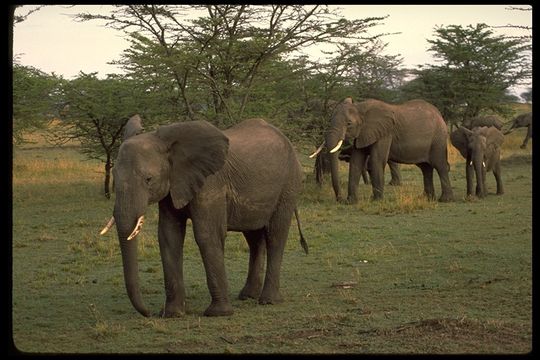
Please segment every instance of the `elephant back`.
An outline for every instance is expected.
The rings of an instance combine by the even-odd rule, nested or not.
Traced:
[[[489,127],[494,127],[500,130],[503,126],[503,122],[499,116],[495,115],[488,115],[484,116],[479,116],[467,119],[463,122],[463,126],[471,130],[476,127],[480,127],[484,126]]]

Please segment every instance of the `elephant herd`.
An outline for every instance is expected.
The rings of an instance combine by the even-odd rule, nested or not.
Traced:
[[[261,304],[274,304],[282,301],[280,290],[280,272],[286,242],[293,215],[296,219],[302,247],[307,254],[309,248],[302,234],[297,208],[297,202],[303,179],[303,171],[292,144],[280,130],[261,119],[246,120],[223,132],[206,121],[181,122],[159,127],[156,131],[144,132],[140,117],[136,115],[125,124],[123,139],[113,171],[116,197],[112,218],[101,232],[103,236],[115,223],[120,244],[126,290],[133,307],[144,316],[152,316],[143,301],[138,276],[137,241],[148,206],[157,202],[159,211],[158,238],[163,269],[166,300],[159,316],[172,317],[184,314],[186,297],[183,275],[183,249],[187,220],[191,219],[195,240],[202,256],[211,302],[203,314],[209,316],[226,316],[234,313],[230,302],[224,260],[224,242],[228,231],[242,232],[249,246],[248,274],[244,286],[238,295],[239,299],[255,298]],[[433,170],[438,172],[442,191],[438,201],[453,201],[447,157],[448,128],[437,108],[422,100],[414,100],[398,105],[391,105],[378,100],[368,100],[357,103],[348,98],[335,107],[323,144],[312,156],[327,154],[336,200],[356,204],[360,176],[368,171],[372,188],[372,199],[382,199],[384,192],[384,167],[389,163],[394,184],[399,185],[400,179],[398,163],[415,164],[422,170],[425,196],[435,200]],[[478,124],[465,124],[450,135],[451,142],[467,160],[467,194],[472,194],[473,174],[477,177],[476,196],[486,196],[485,171],[493,171],[497,182],[497,194],[504,193],[500,173],[500,147],[504,138],[498,122],[482,119]],[[349,178],[347,199],[342,197],[338,179],[339,158],[349,161]],[[513,124],[509,132],[526,121],[518,116],[520,123]],[[529,137],[532,123],[529,115]],[[349,146],[340,150],[345,142]]]

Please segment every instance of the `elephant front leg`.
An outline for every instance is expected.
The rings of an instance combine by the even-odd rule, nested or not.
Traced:
[[[233,309],[230,302],[228,294],[228,287],[224,262],[224,243],[226,236],[226,208],[224,202],[216,201],[212,202],[201,202],[194,206],[190,205],[190,209],[195,239],[201,254],[206,274],[207,285],[212,299],[210,304],[203,314],[206,316],[227,316],[233,314]]]
[[[497,162],[494,167],[493,172],[494,176],[496,180],[497,188],[497,195],[501,195],[504,194],[504,189],[501,174],[500,164],[501,163]]]
[[[382,200],[384,195],[384,172],[387,161],[388,163],[388,159],[391,143],[391,137],[385,137],[372,145],[371,148],[369,158],[371,170],[372,194],[372,200]]]
[[[183,276],[183,248],[186,229],[186,216],[174,208],[169,198],[168,198],[159,203],[159,214],[158,237],[161,258],[163,267],[166,297],[165,305],[160,314],[163,317],[175,317],[185,314],[185,290]]]
[[[470,164],[470,158],[467,158],[467,161],[465,166],[466,170],[466,175],[467,191],[467,195],[468,197],[473,195],[473,191],[474,181],[473,176],[474,178],[474,169],[472,164]]]
[[[262,272],[264,265],[264,259],[266,242],[265,237],[265,229],[253,231],[247,231],[243,233],[248,243],[250,252],[248,269],[248,273],[245,285],[238,296],[241,301],[250,298],[255,299],[259,297],[262,286]]]
[[[426,163],[421,163],[417,165],[419,166],[421,170],[423,175],[424,189],[424,194],[429,200],[434,201],[435,199],[435,192],[433,180],[433,168],[430,164]]]
[[[532,137],[532,127],[530,126],[528,127],[527,128],[527,133],[521,146],[520,147],[521,149],[525,149],[526,148],[530,137]]]
[[[350,159],[349,165],[349,169],[348,192],[347,203],[351,204],[355,204],[358,200],[357,195],[357,191],[361,174],[364,172],[366,165],[366,154],[362,151],[358,149],[353,149]],[[373,182],[373,178],[371,181]]]

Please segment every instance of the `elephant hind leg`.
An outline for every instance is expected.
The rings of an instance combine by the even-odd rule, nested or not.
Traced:
[[[262,286],[262,271],[264,267],[264,260],[266,241],[266,231],[263,227],[263,229],[252,231],[247,231],[243,232],[248,244],[250,253],[249,258],[248,273],[245,285],[240,292],[239,297],[240,300],[245,300],[249,298],[255,299],[259,297]]]
[[[271,218],[266,233],[267,264],[264,285],[258,301],[261,304],[276,304],[283,301],[280,291],[280,272],[284,250],[289,231],[294,209],[294,204],[289,201],[280,201],[279,204]]]

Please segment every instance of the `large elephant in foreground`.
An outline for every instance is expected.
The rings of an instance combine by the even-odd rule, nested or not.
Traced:
[[[528,113],[522,114],[517,116],[511,121],[511,125],[509,129],[505,131],[504,135],[508,134],[517,128],[523,127],[527,127],[527,132],[522,144],[520,148],[525,149],[530,138],[532,138],[532,112]]]
[[[168,317],[183,314],[185,310],[185,289],[183,275],[183,248],[187,218],[191,219],[195,239],[201,253],[212,302],[203,314],[209,316],[231,315],[233,311],[229,298],[224,259],[224,241],[228,230],[243,232],[249,246],[249,262],[247,280],[239,295],[239,299],[258,298],[260,304],[279,303],[282,299],[279,289],[281,264],[293,212],[296,216],[299,230],[300,226],[296,209],[296,202],[303,178],[302,169],[291,143],[279,130],[260,119],[249,119],[223,132],[206,121],[182,122],[160,127],[155,131],[132,136],[122,143],[114,169],[116,184],[116,200],[112,219],[102,231],[106,232],[115,222],[121,249],[126,290],[134,308],[144,316],[150,315],[142,300],[138,277],[137,236],[141,229],[147,207],[156,201],[159,206],[158,237],[164,274],[166,300],[161,315]],[[261,277],[266,253],[266,273],[263,285]],[[300,231],[301,243],[307,253],[307,245]]]
[[[494,127],[476,127],[471,130],[461,127],[450,134],[451,142],[459,151],[466,161],[467,196],[473,195],[473,174],[476,174],[476,196],[482,198],[487,195],[486,184],[486,171],[493,171],[497,185],[497,194],[500,195],[504,193],[503,185],[501,176],[500,159],[500,149],[504,140],[504,136],[501,131]]]
[[[342,201],[339,183],[337,151],[346,138],[354,143],[349,164],[348,203],[356,203],[359,178],[366,164],[366,157],[370,156],[373,199],[382,199],[384,189],[384,167],[388,160],[400,163],[415,164],[422,170],[424,181],[424,193],[431,199],[435,199],[433,180],[433,169],[437,170],[441,183],[442,192],[439,201],[453,201],[453,194],[449,177],[449,165],[447,159],[447,145],[448,133],[446,125],[439,111],[432,105],[422,100],[414,100],[398,105],[393,105],[377,100],[371,99],[354,104],[351,98],[347,98],[335,108],[331,121],[331,125],[325,136],[325,147],[332,155],[332,183],[337,201]]]

